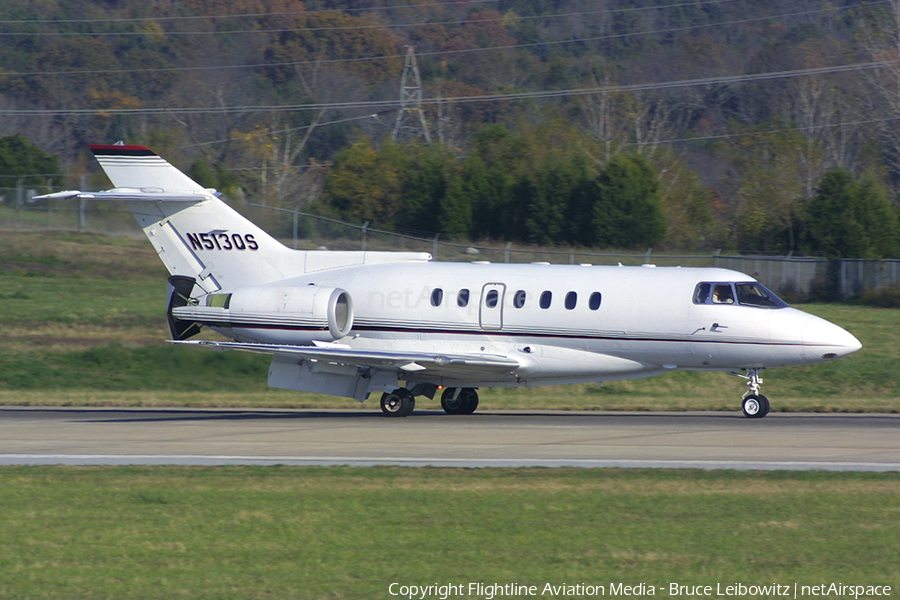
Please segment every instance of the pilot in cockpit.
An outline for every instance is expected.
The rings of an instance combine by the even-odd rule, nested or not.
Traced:
[[[713,303],[722,304],[733,304],[734,300],[730,285],[720,285],[715,285],[712,299]]]

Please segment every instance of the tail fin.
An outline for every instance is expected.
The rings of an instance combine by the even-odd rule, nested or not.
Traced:
[[[118,145],[93,145],[89,147],[116,189],[103,192],[64,191],[37,197],[33,199],[74,198],[124,200],[172,276],[195,281],[195,285],[207,293],[269,283],[313,272],[364,264],[431,260],[431,254],[419,252],[374,252],[340,251],[336,252],[300,251],[288,248],[219,199],[215,190],[206,189],[145,146]]]
[[[240,285],[264,284],[303,272],[303,261],[291,261],[293,252],[217,198],[214,191],[205,189],[165,160],[143,146],[107,145],[91,145],[91,149],[104,171],[116,188],[104,194],[122,196],[172,276],[194,277],[198,286],[207,292],[234,288]],[[290,268],[294,262],[299,262],[299,268]]]

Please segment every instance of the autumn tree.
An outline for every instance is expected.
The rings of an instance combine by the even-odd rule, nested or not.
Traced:
[[[366,138],[355,143],[335,156],[334,165],[325,184],[324,197],[326,205],[339,216],[345,219],[356,221],[360,219],[386,226],[392,225],[404,206],[401,194],[405,161],[401,145],[387,142],[380,151],[376,149],[371,139]]]

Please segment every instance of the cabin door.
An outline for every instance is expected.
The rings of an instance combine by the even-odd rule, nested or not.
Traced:
[[[505,291],[505,284],[497,283],[488,283],[483,288],[480,303],[480,311],[479,315],[481,328],[485,330],[498,330],[502,329],[502,315]]]

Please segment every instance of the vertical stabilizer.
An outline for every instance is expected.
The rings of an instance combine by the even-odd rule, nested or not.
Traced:
[[[103,169],[116,188],[105,195],[123,197],[172,276],[194,278],[197,286],[209,293],[238,286],[264,284],[302,273],[305,253],[289,249],[219,199],[213,190],[207,190],[165,160],[143,146],[123,145],[91,145],[91,149]]]

